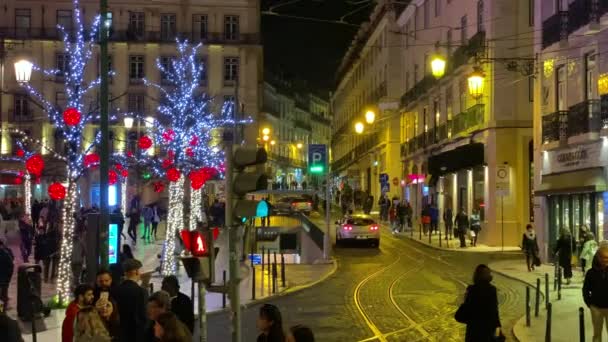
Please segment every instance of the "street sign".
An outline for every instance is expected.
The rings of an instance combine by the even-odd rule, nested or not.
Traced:
[[[381,173],[379,176],[379,182],[382,184],[387,184],[389,181],[389,175],[385,173]]]
[[[323,144],[308,144],[308,164],[309,172],[313,174],[323,174],[328,171],[327,162],[327,146]]]
[[[496,171],[496,188],[495,188],[497,196],[509,196],[510,192],[510,173],[508,165],[498,165]]]

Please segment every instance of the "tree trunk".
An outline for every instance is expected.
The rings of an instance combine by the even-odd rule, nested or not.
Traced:
[[[60,303],[66,304],[70,301],[72,290],[72,274],[71,265],[73,245],[75,226],[74,214],[75,210],[77,194],[77,182],[74,180],[68,180],[68,185],[67,194],[64,202],[62,220],[62,234],[60,252],[60,259],[58,273],[57,292]]]
[[[184,221],[184,207],[183,209],[184,193],[183,189],[184,185],[184,178],[182,175],[178,181],[169,183],[169,203],[164,250],[161,271],[164,276],[175,274],[176,270],[175,246],[176,240],[176,233],[185,228]]]

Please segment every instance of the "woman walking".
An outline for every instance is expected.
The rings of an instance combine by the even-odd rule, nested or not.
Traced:
[[[498,307],[497,289],[491,284],[492,278],[491,270],[485,264],[479,264],[476,269],[473,276],[473,285],[468,286],[466,291],[464,303],[460,307],[456,313],[455,320],[466,324],[466,329],[465,342],[479,342],[504,341],[504,337],[501,332],[501,326]]]
[[[598,249],[598,244],[595,240],[594,233],[588,232],[585,237],[586,241],[584,241],[582,246],[582,250],[580,254],[581,266],[584,275],[586,269],[586,265],[591,265],[595,255]]]
[[[257,326],[261,333],[257,338],[257,342],[283,342],[286,340],[282,325],[282,317],[280,311],[276,306],[269,304],[264,304],[260,309],[257,321]]]
[[[575,241],[572,237],[571,232],[567,229],[563,229],[554,251],[555,254],[558,254],[559,258],[559,265],[563,270],[563,276],[566,280],[566,284],[569,285],[571,281],[572,275],[572,254],[575,247]]]
[[[476,208],[471,215],[470,220],[470,231],[471,245],[475,248],[478,237],[480,230],[481,232],[481,227],[480,216],[479,212]]]
[[[538,253],[539,249],[538,246],[536,233],[531,224],[527,224],[526,229],[523,235],[522,242],[522,249],[526,257],[526,262],[529,273],[534,269],[535,265],[535,259],[538,258]]]

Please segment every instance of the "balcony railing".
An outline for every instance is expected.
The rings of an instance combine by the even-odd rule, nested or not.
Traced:
[[[563,39],[567,39],[568,31],[568,11],[561,11],[550,17],[543,22],[542,43],[543,49]]]
[[[456,135],[466,131],[471,128],[483,123],[484,119],[484,114],[485,104],[476,104],[468,109],[464,112],[457,114],[452,121],[452,130],[451,134]]]
[[[546,144],[554,142],[559,141],[566,138],[568,115],[568,111],[558,111],[542,116],[542,138],[543,144]]]
[[[600,100],[587,100],[570,107],[567,116],[567,137],[570,137],[588,133],[598,133],[601,129],[600,106]]]
[[[303,129],[309,131],[311,131],[311,126],[310,124],[300,120],[294,120],[295,126]]]

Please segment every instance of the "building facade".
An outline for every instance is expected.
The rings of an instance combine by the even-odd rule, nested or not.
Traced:
[[[606,101],[608,94],[608,60],[605,55],[608,18],[608,7],[603,1],[537,1],[536,12],[537,33],[535,37],[536,52],[538,56],[538,65],[534,123],[535,162],[535,204],[538,229],[545,255],[550,256],[562,230],[570,231],[577,241],[581,239],[581,230],[585,227],[594,233],[596,239],[600,241],[608,238],[606,200],[608,200],[606,168],[608,161],[608,108]]]
[[[321,184],[319,178],[307,173],[308,157],[307,145],[312,144],[324,144],[328,145],[330,137],[330,121],[329,102],[309,92],[301,90],[294,90],[294,86],[289,82],[275,78],[264,83],[262,112],[260,118],[258,137],[259,144],[269,152],[268,173],[274,189],[289,189],[307,187],[316,187]]]
[[[437,206],[441,222],[445,210],[450,207],[454,214],[463,209],[468,215],[479,214],[482,225],[479,242],[494,246],[516,246],[520,244],[522,234],[533,213],[531,197],[532,186],[533,30],[534,19],[530,1],[525,0],[414,0],[397,18],[400,33],[401,57],[405,64],[402,77],[406,86],[400,101],[401,178],[404,184],[403,195],[413,206],[417,224],[421,210],[428,205]],[[433,76],[432,63],[439,55],[446,63],[444,73]]]
[[[261,101],[260,87],[262,76],[262,49],[260,41],[259,0],[196,0],[186,3],[171,1],[149,1],[133,0],[122,2],[109,0],[109,14],[111,21],[109,50],[111,67],[115,74],[110,81],[110,110],[114,113],[128,112],[153,119],[156,115],[158,91],[144,86],[142,79],[161,84],[162,76],[156,65],[157,60],[168,62],[176,53],[175,39],[180,38],[203,44],[200,57],[205,64],[204,78],[201,82],[201,90],[213,96],[218,107],[226,100],[232,100],[237,93],[242,112],[256,121]],[[18,128],[39,139],[46,145],[60,151],[62,142],[55,139],[55,129],[49,122],[45,113],[30,100],[16,82],[12,65],[16,60],[25,58],[44,68],[66,69],[69,56],[64,53],[57,24],[69,30],[74,26],[73,2],[65,0],[49,2],[33,0],[8,0],[0,13],[2,37],[0,41],[6,51],[4,59],[4,94],[0,95],[0,111],[2,126]],[[148,128],[144,122],[135,122],[131,128],[124,127],[122,114],[111,124],[112,152],[125,152],[135,148],[137,136]],[[65,96],[61,77],[46,79],[35,73],[32,78],[31,84],[41,90],[45,97],[59,106],[65,106]],[[36,197],[46,197],[45,184],[54,179],[61,180],[65,176],[62,168],[50,168],[35,191]],[[84,0],[80,2],[86,28],[98,11],[98,2]],[[96,192],[87,188],[99,187],[96,175],[92,174],[88,184],[81,184],[81,191],[92,194],[83,196],[83,204],[88,204]],[[11,156],[15,151],[15,139],[4,133],[0,149],[3,156]],[[245,139],[254,142],[258,128],[252,125],[246,129]],[[87,79],[98,76],[98,67],[88,68]],[[84,139],[92,140],[97,128],[90,126]],[[97,93],[91,95],[91,107],[95,108]],[[42,153],[45,158],[51,158],[43,148]],[[154,196],[149,186],[144,190]],[[95,56],[94,63],[98,64],[99,57]],[[53,160],[48,160],[47,165],[53,165]]]
[[[405,88],[402,78],[403,61],[399,44],[402,38],[398,32],[397,17],[404,7],[403,2],[383,0],[377,2],[368,22],[361,26],[342,61],[337,73],[337,86],[332,96],[333,127],[331,144],[333,161],[331,166],[334,184],[341,189],[347,185],[355,191],[362,191],[374,197],[374,203],[383,194],[391,197],[400,195],[399,181],[393,182],[401,179],[401,166],[399,162],[399,127],[398,100]]]

